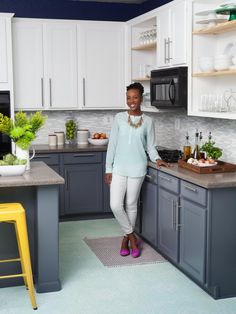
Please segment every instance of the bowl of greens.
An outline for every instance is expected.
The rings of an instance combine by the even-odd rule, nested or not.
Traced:
[[[27,163],[26,159],[18,159],[15,155],[8,153],[10,154],[5,155],[1,161],[0,159],[0,176],[18,176],[23,175],[23,174],[26,170],[26,163]]]

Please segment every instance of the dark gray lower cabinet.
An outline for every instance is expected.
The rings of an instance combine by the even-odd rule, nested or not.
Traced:
[[[157,174],[157,170],[149,168],[146,176],[142,186],[141,194],[140,199],[141,197],[141,235],[153,245],[157,247],[157,226],[158,224],[157,219],[158,207],[158,203]]]
[[[192,276],[198,280],[202,283],[206,282],[205,281],[205,272],[206,240],[206,223],[207,213],[206,209],[196,204],[185,199],[181,198],[181,202],[180,215],[181,219],[180,224],[180,256],[179,263],[181,267],[185,270]]]
[[[159,172],[158,176],[159,180],[158,225],[158,249],[162,253],[193,278],[201,283],[205,283],[206,263],[206,245],[207,241],[206,236],[207,208],[207,191],[203,188],[164,173]]]
[[[176,216],[177,212],[176,209],[176,205],[178,202],[178,196],[170,192],[163,189],[164,188],[159,188],[159,198],[158,202],[159,204],[158,209],[159,207],[158,216],[158,246],[159,250],[175,262],[178,262],[178,244],[179,240],[178,235],[178,226],[176,225],[176,221],[177,217]]]
[[[65,181],[65,214],[80,214],[99,213],[103,212],[103,176],[102,157],[102,153],[96,153],[75,153],[63,154],[64,164],[63,168]]]

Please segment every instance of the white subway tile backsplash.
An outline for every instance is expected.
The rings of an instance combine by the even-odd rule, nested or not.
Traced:
[[[184,144],[186,131],[188,131],[190,137],[190,141],[193,146],[194,142],[194,134],[196,128],[203,133],[203,141],[207,140],[209,131],[212,132],[213,139],[219,147],[223,149],[223,153],[222,160],[230,162],[236,163],[236,124],[234,120],[217,119],[197,117],[188,117],[185,113],[166,112],[164,113],[145,113],[154,119],[158,145],[165,146],[172,148],[182,149],[183,144]],[[113,119],[117,111],[81,111],[73,113],[78,124],[78,128],[84,128],[89,129],[90,133],[99,132],[105,132],[109,134],[112,125]],[[39,132],[37,138],[34,142],[36,144],[43,144],[48,143],[48,134],[53,133],[56,131],[65,131],[65,121],[69,113],[68,111],[58,111],[56,112],[47,112],[48,118],[44,127]]]

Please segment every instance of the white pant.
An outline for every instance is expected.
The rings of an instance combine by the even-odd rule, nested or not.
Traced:
[[[113,213],[125,235],[133,232],[136,220],[137,214],[137,203],[144,177],[138,177],[136,178],[117,175],[113,173],[112,177],[112,181],[110,187],[110,206]],[[126,194],[125,205],[125,210],[124,207],[124,200]]]

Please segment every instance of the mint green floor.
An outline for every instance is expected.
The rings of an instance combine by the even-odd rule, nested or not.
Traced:
[[[37,302],[39,307],[37,311],[32,311],[28,296],[23,287],[4,288],[0,290],[0,314],[26,314],[30,313],[41,314],[236,314],[236,298],[226,299],[216,301],[168,262],[164,263],[111,268],[105,268],[82,240],[86,236],[91,238],[121,235],[120,229],[114,219],[67,222],[60,223],[60,276],[63,288],[60,292],[36,294]]]

